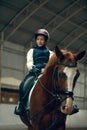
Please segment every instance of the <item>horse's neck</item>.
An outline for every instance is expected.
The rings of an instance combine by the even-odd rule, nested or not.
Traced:
[[[48,87],[48,89],[52,89],[53,85],[53,77],[54,69],[57,63],[57,59],[58,60],[55,54],[53,54],[51,58],[48,62],[46,66],[41,79],[45,86],[46,87]]]
[[[53,86],[53,77],[54,69],[55,65],[53,65],[46,67],[46,68],[42,76],[43,84],[44,82],[45,87],[49,89],[54,89],[52,88]]]

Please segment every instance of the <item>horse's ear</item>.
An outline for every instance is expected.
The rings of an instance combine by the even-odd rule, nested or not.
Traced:
[[[77,61],[82,59],[86,53],[85,49],[84,51],[80,52],[76,55],[76,59]]]
[[[58,46],[55,47],[55,52],[58,58],[59,57],[62,61],[64,58],[64,56]]]

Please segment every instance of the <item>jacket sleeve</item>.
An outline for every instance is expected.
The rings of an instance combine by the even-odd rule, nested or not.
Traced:
[[[27,61],[26,65],[28,70],[30,71],[32,69],[33,65],[33,49],[30,49],[27,54],[27,58],[26,56],[27,60]]]

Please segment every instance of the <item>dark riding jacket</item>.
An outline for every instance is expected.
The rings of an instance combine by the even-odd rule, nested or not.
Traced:
[[[36,46],[35,48],[34,46],[33,53],[33,64],[34,64],[32,68],[32,72],[39,73],[37,72],[41,72],[41,68],[42,70],[46,65],[49,59],[50,52],[49,51],[45,46],[40,47]]]

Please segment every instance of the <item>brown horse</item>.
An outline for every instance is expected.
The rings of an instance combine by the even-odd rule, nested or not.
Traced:
[[[26,115],[21,116],[21,120],[28,126],[29,130],[65,130],[66,126],[66,119],[67,115],[71,114],[73,110],[73,93],[77,77],[78,67],[78,61],[83,58],[84,54],[85,56],[85,51],[79,52],[81,53],[74,54],[70,52],[65,50],[60,50],[56,45],[55,50],[55,52],[54,53],[48,62],[43,73],[38,79],[35,85],[32,89],[30,100],[29,105],[30,103],[30,118],[28,119],[27,120]]]

